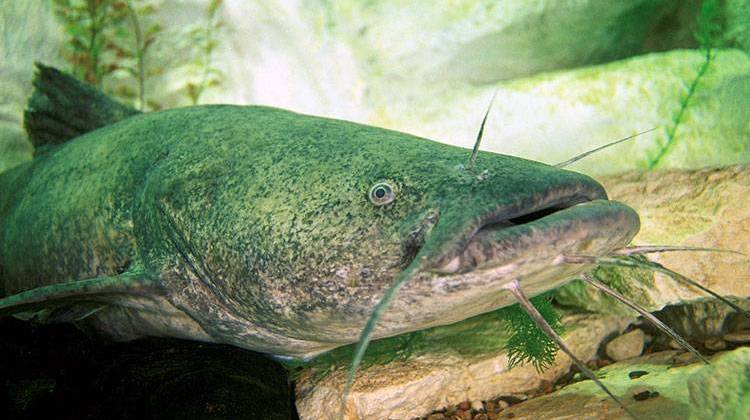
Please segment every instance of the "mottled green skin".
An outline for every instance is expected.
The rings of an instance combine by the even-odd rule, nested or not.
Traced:
[[[0,284],[7,295],[43,285],[133,271],[157,281],[169,302],[197,322],[211,339],[278,354],[308,355],[355,340],[374,305],[399,274],[409,267],[414,277],[395,299],[377,335],[382,336],[439,324],[439,313],[424,309],[436,302],[455,318],[456,308],[436,299],[452,289],[434,285],[436,277],[428,272],[459,252],[479,226],[499,214],[518,215],[560,194],[584,200],[606,197],[600,185],[586,176],[531,161],[482,152],[473,171],[462,169],[470,154],[467,150],[383,129],[263,107],[199,106],[135,116],[82,136],[0,177]],[[372,184],[385,179],[399,190],[395,203],[375,207],[367,198]],[[117,315],[103,323],[117,323]]]

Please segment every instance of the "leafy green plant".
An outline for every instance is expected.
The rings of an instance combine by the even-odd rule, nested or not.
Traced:
[[[220,21],[217,17],[217,12],[222,3],[222,0],[210,0],[206,12],[206,21],[205,25],[196,27],[191,30],[189,34],[196,43],[202,54],[198,56],[196,64],[201,70],[200,80],[197,83],[189,81],[186,85],[186,92],[192,104],[197,104],[205,91],[209,87],[218,86],[223,77],[223,73],[217,68],[213,66],[213,54],[218,44],[217,35],[222,25]]]
[[[64,57],[70,65],[69,70],[76,76],[123,102],[129,102],[141,109],[157,110],[165,107],[184,104],[186,99],[190,104],[198,104],[207,90],[220,85],[225,75],[214,65],[216,50],[219,44],[219,37],[223,24],[218,13],[222,5],[222,0],[207,0],[204,18],[194,24],[183,27],[169,29],[157,21],[157,12],[162,0],[53,0],[55,13],[64,26],[66,38]],[[166,97],[169,92],[157,92],[163,96],[156,100],[157,93],[146,91],[157,85],[173,85],[176,78],[182,100]],[[161,60],[149,60],[148,56],[156,44],[160,44],[158,54],[173,53]]]
[[[540,372],[550,367],[553,362],[558,350],[557,344],[550,339],[536,324],[529,315],[516,304],[506,313],[507,317],[506,329],[511,335],[506,345],[509,368],[530,363]],[[554,330],[560,335],[563,331],[563,327],[560,321],[560,317],[552,305],[551,292],[531,299],[532,303]]]
[[[657,138],[657,151],[649,154],[647,164],[648,169],[656,168],[674,145],[677,138],[677,131],[683,121],[686,112],[699,86],[700,81],[708,71],[713,58],[715,45],[722,33],[721,15],[718,0],[705,0],[701,5],[701,9],[697,19],[697,31],[694,35],[705,54],[705,58],[698,69],[694,78],[680,99],[679,107],[672,120],[672,124],[667,129],[665,139]]]
[[[64,56],[70,65],[72,74],[109,94],[127,102],[138,102],[138,106],[143,109],[145,100],[143,86],[145,82],[144,57],[162,29],[160,25],[152,23],[142,27],[140,20],[155,13],[156,9],[156,0],[143,0],[136,2],[129,0],[53,0],[55,13],[63,24],[66,37]],[[117,83],[123,72],[131,81],[127,84]],[[132,88],[134,84],[138,86],[137,90]]]

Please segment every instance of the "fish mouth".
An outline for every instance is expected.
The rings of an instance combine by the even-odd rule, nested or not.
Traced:
[[[637,214],[629,207],[619,202],[608,200],[603,190],[557,192],[532,201],[531,205],[506,208],[487,214],[472,228],[449,254],[443,256],[434,267],[433,272],[449,275],[495,271],[499,274],[512,271],[514,275],[521,277],[538,276],[540,272],[558,265],[561,255],[603,255],[628,244],[639,230],[640,224]]]

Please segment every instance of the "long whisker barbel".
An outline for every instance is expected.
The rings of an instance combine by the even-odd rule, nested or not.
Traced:
[[[622,256],[639,255],[653,253],[687,251],[696,252],[694,251],[707,252],[728,253],[745,256],[747,255],[737,251],[714,248],[681,246],[659,245],[644,245],[642,246],[632,246],[621,248],[613,251],[608,255],[613,256]]]
[[[584,273],[581,278],[589,284],[606,294],[626,305],[637,312],[645,319],[658,329],[676,341],[682,347],[700,359],[706,364],[710,364],[708,360],[696,349],[692,346],[682,337],[656,317],[644,308],[628,299],[599,281],[588,273]]]
[[[598,147],[575,156],[563,162],[554,165],[555,167],[560,168],[567,166],[576,162],[590,155],[610,147],[618,144],[632,139],[641,135],[648,133],[657,129],[659,127],[654,127],[650,129],[609,143]]]
[[[494,92],[487,109],[483,117],[472,151],[467,167],[467,169],[471,169],[474,167],[479,150],[480,145],[483,137],[485,126],[487,120],[493,104],[498,92],[498,88]]]
[[[523,310],[531,317],[534,322],[551,340],[555,342],[562,351],[568,355],[576,366],[590,379],[611,398],[625,411],[633,418],[638,418],[624,404],[621,400],[616,397],[596,376],[582,361],[575,356],[562,339],[554,330],[530,301],[524,293],[521,288],[520,282],[516,279],[504,285],[504,288],[510,291],[516,299]]]
[[[635,268],[639,268],[662,273],[678,281],[695,287],[707,293],[723,302],[750,320],[750,313],[724,297],[709,289],[697,282],[681,274],[667,268],[658,263],[651,261],[645,262],[626,257],[599,257],[575,255],[577,256],[563,256],[563,261],[567,263],[578,264],[596,264],[608,266],[617,266]]]

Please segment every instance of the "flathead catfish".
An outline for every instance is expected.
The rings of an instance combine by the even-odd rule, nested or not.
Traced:
[[[384,337],[457,321],[513,303],[516,298],[503,287],[516,278],[530,296],[561,286],[590,265],[560,263],[563,255],[600,256],[627,245],[639,228],[638,216],[626,205],[608,200],[603,188],[590,177],[520,158],[481,152],[474,168],[466,169],[467,150],[389,130],[258,106],[198,106],[141,114],[122,106],[57,71],[40,65],[26,118],[30,138],[41,151],[34,160],[0,175],[0,277],[2,314],[18,314],[44,321],[80,320],[121,339],[157,334],[226,343],[271,354],[304,358],[357,340],[375,305],[400,275],[409,278],[377,325],[373,337]]]

